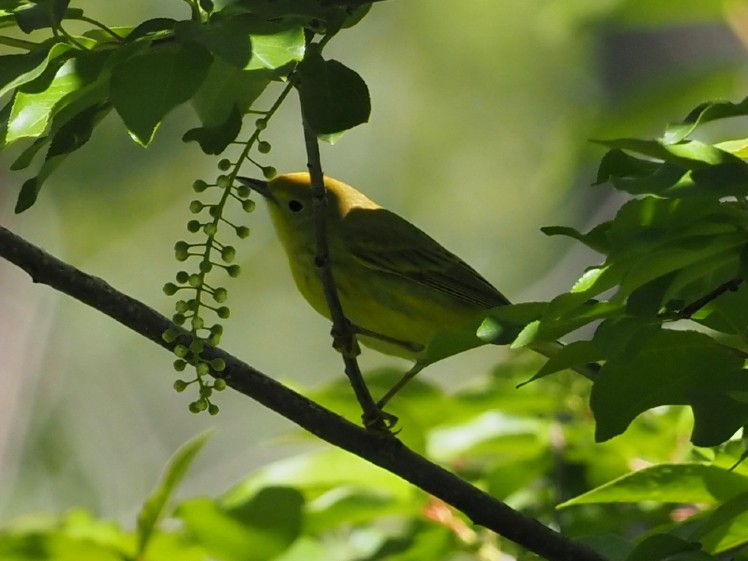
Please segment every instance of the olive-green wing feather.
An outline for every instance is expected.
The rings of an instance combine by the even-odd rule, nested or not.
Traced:
[[[482,307],[489,308],[510,303],[505,297],[476,271],[425,233],[396,214],[381,208],[373,209],[356,208],[349,211],[342,221],[344,240],[350,252],[362,264],[373,269],[402,277],[451,296],[460,301]]]

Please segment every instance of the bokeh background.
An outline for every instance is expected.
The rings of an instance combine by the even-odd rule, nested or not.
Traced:
[[[748,37],[747,2],[688,1],[650,0],[390,0],[376,4],[363,22],[333,40],[326,53],[357,70],[369,85],[373,107],[370,123],[347,133],[335,146],[322,148],[325,172],[360,188],[375,200],[408,218],[476,267],[514,301],[544,300],[566,290],[596,257],[563,239],[543,237],[540,226],[564,224],[585,228],[615,211],[616,202],[606,187],[593,186],[596,163],[605,151],[589,139],[625,136],[656,136],[668,122],[682,118],[697,102],[718,97],[738,101],[746,85],[745,42]],[[192,415],[187,410],[188,396],[173,392],[172,357],[106,317],[43,286],[34,286],[20,270],[0,261],[0,522],[32,511],[57,512],[81,505],[101,516],[130,521],[170,455],[185,440],[210,427],[216,432],[180,491],[187,496],[219,493],[256,467],[312,445],[290,423],[242,396],[219,394],[220,416]],[[216,176],[216,162],[179,138],[197,120],[187,106],[172,113],[163,124],[151,149],[144,150],[130,140],[116,115],[110,115],[85,148],[68,160],[46,185],[36,206],[18,217],[11,211],[25,175],[8,171],[14,152],[0,156],[0,222],[61,258],[168,314],[174,305],[160,290],[182,266],[173,259],[173,243],[185,237],[192,181]],[[247,219],[253,235],[238,245],[242,276],[226,282],[232,311],[222,346],[259,369],[302,390],[342,376],[340,359],[330,347],[329,326],[298,297],[262,204]],[[132,25],[150,17],[188,18],[187,5],[178,0],[134,0],[124,3],[76,0],[72,4],[109,25]],[[285,172],[306,166],[296,101],[291,98],[266,133],[273,149],[266,162]],[[447,387],[463,388],[504,358],[507,351],[484,347],[442,362],[421,374]],[[408,365],[367,351],[361,360],[365,369]]]

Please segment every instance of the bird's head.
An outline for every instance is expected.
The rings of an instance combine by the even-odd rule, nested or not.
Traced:
[[[259,194],[267,201],[272,217],[277,229],[291,228],[299,232],[311,232],[313,228],[313,193],[309,174],[305,172],[298,172],[278,176],[269,181],[243,177],[236,179]],[[325,186],[327,194],[327,220],[329,225],[343,219],[352,208],[379,208],[375,203],[353,188],[332,178],[325,177]]]

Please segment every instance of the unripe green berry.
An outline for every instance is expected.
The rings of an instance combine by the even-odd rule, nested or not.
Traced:
[[[212,12],[214,8],[214,4],[213,4],[212,0],[199,0],[199,4],[202,9],[207,12]]]
[[[208,413],[212,416],[216,416],[219,412],[219,407],[215,404],[211,403],[208,408]]]
[[[214,205],[209,207],[208,211],[209,215],[213,218],[219,217],[221,213],[221,212],[220,208],[216,205]]]
[[[208,273],[213,269],[213,265],[214,264],[209,261],[201,261],[199,267],[200,271],[203,273]]]
[[[169,282],[165,284],[164,285],[162,289],[165,294],[169,296],[173,295],[177,292],[178,288],[174,283]]]
[[[170,343],[175,341],[179,337],[180,333],[176,330],[171,328],[167,328],[161,335],[163,341]]]
[[[202,377],[208,375],[210,371],[209,365],[207,363],[201,362],[196,366],[196,372],[199,377]],[[202,396],[202,391],[201,394]]]
[[[228,294],[226,288],[220,287],[215,289],[212,296],[215,302],[222,303],[226,301]]]
[[[185,358],[188,354],[189,350],[186,346],[179,344],[181,345],[176,345],[173,350],[173,352],[177,357],[181,358]]]
[[[231,161],[225,158],[224,158],[220,160],[219,161],[217,165],[218,169],[222,171],[227,171],[231,166]]]
[[[260,141],[257,146],[258,152],[263,153],[261,154],[266,154],[270,152],[272,147],[270,143],[265,141]]]
[[[212,392],[213,392],[212,388],[209,386],[202,386],[200,389],[199,393],[202,398],[208,398],[212,396]]]
[[[203,340],[197,337],[193,337],[189,347],[191,352],[195,355],[199,355],[204,349],[204,345]],[[199,363],[198,368],[199,366],[204,363]],[[193,317],[193,322],[195,319]]]
[[[182,392],[188,387],[188,383],[183,380],[176,380],[173,385],[174,390],[178,392]]]
[[[186,271],[179,271],[176,275],[176,280],[179,284],[183,284],[187,283],[189,277],[189,273]]]
[[[190,412],[195,413],[199,413],[205,410],[208,406],[207,401],[202,399],[200,399],[191,403],[190,403],[188,407]]]
[[[189,277],[188,281],[189,285],[196,288],[202,284],[202,276],[196,273],[192,273]]]
[[[242,202],[242,208],[245,212],[249,213],[253,212],[256,207],[256,204],[254,200],[250,199],[247,199]]]
[[[262,169],[263,176],[267,179],[272,179],[277,175],[277,171],[275,167],[271,166],[263,166]]]
[[[198,307],[197,300],[193,298],[186,301],[187,309],[191,311],[195,311]]]
[[[214,371],[219,372],[225,370],[226,364],[224,359],[217,358],[210,361],[210,366]],[[225,380],[219,378],[214,381],[214,388],[219,391],[222,391],[226,386]]]
[[[205,191],[209,186],[204,180],[200,179],[194,181],[192,186],[194,191],[199,193]]]
[[[225,175],[220,175],[217,179],[217,184],[220,188],[225,189],[231,186],[231,181],[229,176]]]
[[[235,228],[235,230],[237,237],[241,239],[245,239],[249,237],[250,233],[250,229],[248,227],[244,226],[239,226]]]
[[[192,233],[195,233],[199,231],[202,225],[198,220],[190,220],[187,224],[187,230]]]
[[[223,325],[217,323],[210,327],[210,332],[216,334],[222,334],[224,330]]]
[[[230,317],[230,309],[226,306],[222,306],[216,309],[216,313],[220,319],[226,319]]]
[[[211,334],[211,335],[207,337],[206,341],[207,341],[209,345],[214,346],[214,347],[219,345],[221,340],[221,336],[218,334]]]
[[[180,313],[179,313],[172,315],[172,321],[177,325],[182,326],[186,322],[186,318],[184,314]]]
[[[265,130],[267,127],[267,120],[265,119],[257,119],[255,122],[255,128],[258,130]]]
[[[239,184],[236,188],[236,195],[240,198],[245,199],[250,196],[251,192],[251,190],[249,186],[243,184]]]
[[[192,200],[189,206],[190,213],[191,212],[194,214],[201,212],[205,205],[200,201],[198,200]]]
[[[231,265],[226,268],[227,272],[230,277],[234,278],[238,277],[241,271],[241,268],[237,265]]]
[[[175,370],[180,372],[185,370],[187,363],[185,360],[181,359],[176,359],[173,363],[173,367]]]
[[[203,230],[206,235],[211,236],[215,236],[217,232],[217,226],[213,223],[208,223],[203,226]]]
[[[183,241],[177,241],[174,247],[175,252],[175,256],[178,261],[185,261],[189,256],[189,252],[190,246],[187,242]]]
[[[198,316],[194,316],[191,321],[192,328],[196,331],[204,327],[204,321],[202,317]],[[191,345],[192,350],[197,353],[198,353],[203,349],[197,350]],[[198,340],[193,341],[193,346],[197,342],[201,342]],[[202,342],[200,346],[202,347]]]
[[[236,249],[232,246],[224,246],[221,251],[221,256],[224,262],[229,263],[233,262],[235,258],[236,254]]]

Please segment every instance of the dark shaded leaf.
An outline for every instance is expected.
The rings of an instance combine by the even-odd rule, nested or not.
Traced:
[[[150,143],[159,124],[169,111],[190,99],[202,84],[213,58],[205,48],[190,42],[174,46],[171,50],[154,51],[130,58],[113,69],[111,80],[111,100],[116,110],[129,130],[137,141],[145,146]]]
[[[26,33],[30,33],[35,30],[47,28],[57,28],[63,18],[80,18],[83,14],[83,10],[75,8],[66,8],[70,0],[48,0],[33,4],[26,8],[15,11],[14,16],[19,28]]]
[[[222,153],[225,149],[238,135],[241,129],[242,121],[242,116],[236,105],[224,124],[208,127],[203,127],[190,129],[183,135],[182,139],[184,142],[197,141],[205,154],[216,155]]]
[[[371,108],[368,89],[365,83],[357,73],[335,60],[325,60],[318,54],[310,54],[298,66],[299,85],[298,85],[304,117],[315,132],[319,135],[331,134],[347,130],[368,121]]]
[[[692,438],[695,444],[706,446],[717,445],[733,434],[748,417],[748,410],[730,399],[720,385],[734,385],[738,379],[744,377],[742,369],[743,361],[739,354],[717,343],[706,335],[692,331],[671,331],[650,326],[636,330],[636,324],[629,324],[635,329],[628,332],[628,337],[623,337],[619,328],[616,333],[608,331],[608,344],[601,333],[604,323],[594,338],[603,350],[614,346],[619,352],[614,356],[609,356],[592,389],[590,404],[597,422],[596,439],[600,442],[622,433],[636,416],[649,409],[662,405],[691,405],[694,411],[695,425]]]

